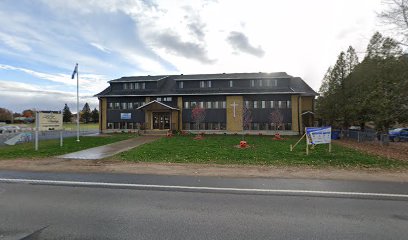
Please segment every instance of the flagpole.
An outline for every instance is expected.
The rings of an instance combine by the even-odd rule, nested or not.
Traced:
[[[79,136],[80,131],[79,122],[80,115],[79,104],[79,78],[78,63],[76,65],[77,74],[76,72],[77,76],[77,140],[75,141],[79,142],[80,141]]]

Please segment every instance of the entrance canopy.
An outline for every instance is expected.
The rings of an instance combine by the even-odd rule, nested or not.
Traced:
[[[153,111],[162,110],[176,110],[178,111],[180,109],[172,107],[161,102],[154,100],[141,106],[136,109],[139,110],[155,110]]]

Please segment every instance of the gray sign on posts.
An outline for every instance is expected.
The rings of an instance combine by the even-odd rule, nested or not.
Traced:
[[[60,146],[64,145],[63,144],[62,132],[63,130],[63,115],[61,111],[37,111],[36,114],[36,122],[35,143],[35,149],[37,152],[38,148],[38,132],[41,131],[52,131],[59,130],[60,132]]]

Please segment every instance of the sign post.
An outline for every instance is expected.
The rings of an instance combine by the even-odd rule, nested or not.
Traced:
[[[316,146],[314,145],[323,144],[329,144],[329,152],[331,152],[331,127],[307,127],[306,129],[305,127],[306,137],[306,153],[308,156],[309,152],[309,145]]]
[[[63,119],[62,112],[60,111],[37,111],[36,114],[36,121],[35,142],[35,150],[38,151],[38,135],[39,131],[52,131],[59,130],[60,132],[60,146],[62,146],[63,142],[62,137],[63,123]]]

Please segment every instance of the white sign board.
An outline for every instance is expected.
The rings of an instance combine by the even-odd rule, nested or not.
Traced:
[[[43,111],[41,112],[37,112],[38,116],[37,118],[38,120],[38,125],[39,131],[43,131],[62,130],[63,128],[63,115],[61,112],[53,111]]]
[[[306,128],[307,144],[309,145],[326,144],[330,144],[331,142],[331,127],[310,127]]]

